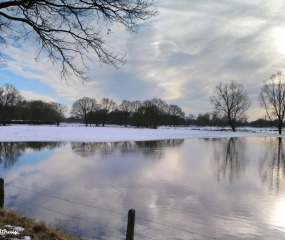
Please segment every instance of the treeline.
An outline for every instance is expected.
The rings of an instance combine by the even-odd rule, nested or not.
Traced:
[[[119,104],[108,98],[103,98],[100,102],[93,98],[85,97],[80,99],[79,99],[73,103],[71,113],[73,117],[69,118],[71,122],[79,122],[83,123],[87,126],[89,125],[104,126],[107,124],[113,124],[123,126],[132,126],[139,127],[156,128],[159,126],[188,126],[192,125],[201,126],[213,126],[224,127],[229,126],[227,114],[222,114],[216,111],[205,113],[206,114],[201,113],[196,116],[192,114],[186,116],[182,108],[176,105],[168,104],[163,100],[158,98],[154,98],[150,100],[140,101],[132,101],[124,100]],[[272,127],[276,126],[276,121],[272,121],[264,119],[259,119],[250,123],[244,118],[236,122],[237,126],[266,127]]]
[[[213,112],[209,112],[204,114],[199,114],[196,116],[192,114],[190,114],[187,118],[186,116],[185,123],[186,125],[205,126],[211,126],[224,127],[229,125],[228,122],[228,118],[226,115],[222,115],[214,111]],[[277,120],[273,121],[265,119],[259,119],[249,122],[245,120],[237,122],[238,126],[249,127],[276,127],[277,123]]]
[[[67,110],[67,106],[56,102],[45,102],[40,100],[28,101],[23,98],[15,87],[9,84],[6,84],[0,87],[0,122],[3,126],[12,123],[16,123],[23,124],[21,123],[32,124],[55,124],[59,125],[64,118],[64,114]]]
[[[132,101],[124,100],[119,104],[108,98],[104,98],[99,101],[93,98],[85,97],[79,99],[73,103],[71,111],[71,117],[66,119],[64,115],[68,110],[67,106],[56,102],[46,102],[39,100],[28,101],[23,98],[15,87],[10,84],[6,84],[0,87],[0,124],[5,125],[13,123],[14,124],[55,124],[59,125],[61,121],[83,122],[86,126],[90,125],[103,126],[107,124],[113,124],[126,126],[130,125],[140,127],[156,128],[162,125],[171,125],[176,126],[185,124],[185,114],[179,106],[175,105],[168,105],[163,99],[154,98],[150,100],[140,101]]]
[[[104,126],[107,124],[111,124],[123,126],[132,126],[139,127],[156,128],[160,126],[187,126],[191,125],[204,126],[219,126],[221,127],[228,126],[228,117],[216,111],[208,113],[195,115],[191,114],[186,116],[181,107],[173,104],[169,104],[165,101],[159,98],[155,98],[143,101],[132,101],[124,100],[119,104],[108,98],[104,98],[98,101],[94,98],[84,97],[74,102],[71,109],[71,117],[67,118],[64,115],[68,110],[67,106],[56,102],[47,102],[40,100],[27,101],[23,98],[15,87],[9,84],[5,84],[0,89],[0,124],[4,125],[11,124],[54,124],[59,125],[61,121],[72,122],[79,122],[87,125]],[[263,119],[259,119],[252,122],[242,121],[238,122],[238,126],[267,127],[271,127],[276,126],[276,122]]]
[[[164,100],[158,98],[154,98],[150,100],[140,101],[132,101],[124,100],[119,104],[108,98],[104,98],[98,101],[94,98],[84,97],[74,102],[72,106],[71,113],[72,116],[83,121],[87,127],[88,125],[105,126],[106,123],[126,126],[130,125],[138,127],[156,128],[162,125],[169,125],[176,126],[185,124],[185,114],[179,106],[167,104]]]

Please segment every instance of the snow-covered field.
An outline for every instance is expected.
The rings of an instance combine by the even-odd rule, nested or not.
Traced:
[[[229,128],[224,129],[209,127],[204,127],[204,128],[192,126],[193,127],[161,127],[158,129],[148,129],[126,128],[117,126],[97,127],[85,127],[84,125],[76,124],[63,124],[58,127],[56,126],[49,126],[45,125],[39,126],[22,125],[0,126],[0,142],[13,142],[38,141],[42,142],[45,141],[49,142],[53,141],[70,142],[106,142],[129,141],[159,140],[168,139],[208,138],[239,137],[266,136],[270,136],[279,137],[278,133],[276,129],[252,128],[239,128],[237,132],[232,132]],[[284,137],[283,133],[281,136]]]

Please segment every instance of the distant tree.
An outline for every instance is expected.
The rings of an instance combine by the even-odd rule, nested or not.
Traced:
[[[125,126],[125,117],[124,113],[120,110],[121,109],[115,108],[115,110],[110,113],[108,119],[108,123],[117,125],[122,126],[122,125]],[[130,121],[129,119],[128,122]]]
[[[142,103],[138,100],[134,101],[132,101],[133,109],[133,113],[131,115],[131,120],[133,120],[133,125],[136,125],[134,126],[139,127],[141,125],[142,109],[141,107]]]
[[[12,118],[12,116],[15,111],[15,106],[20,102],[22,98],[20,94],[16,88],[13,85],[9,84],[5,84],[4,86],[0,87],[0,113],[1,123],[4,125],[6,125],[7,120],[11,120]]]
[[[280,135],[282,133],[282,129],[285,113],[285,79],[284,75],[280,72],[279,72],[276,74],[271,75],[269,80],[264,82],[259,98],[259,99],[261,106],[265,108],[266,114],[271,121],[277,120],[277,127]]]
[[[23,119],[24,115],[25,107],[25,103],[27,103],[26,99],[25,101],[23,97],[22,96],[16,105],[15,108],[15,113],[13,115],[13,119],[16,120],[24,120],[24,117]]]
[[[141,106],[141,110],[143,113],[143,119],[144,125],[148,126],[147,127],[156,129],[161,122],[159,121],[163,120],[161,118],[165,112],[167,108],[167,103],[161,99],[156,98],[152,98],[154,99],[144,101]]]
[[[210,113],[210,119],[211,117],[210,124],[212,126],[225,126],[227,123],[227,117],[224,113],[223,115],[220,113],[216,111],[212,111],[214,112]]]
[[[228,84],[219,83],[216,87],[214,91],[214,95],[210,97],[210,99],[216,111],[222,113],[226,114],[229,124],[233,131],[236,131],[236,128],[239,123],[245,121],[246,117],[245,113],[248,109],[251,103],[246,91],[243,86],[234,81]]]
[[[13,119],[23,121],[23,123],[28,122],[28,123],[39,124],[59,124],[61,120],[62,120],[64,116],[64,112],[68,109],[67,108],[66,106],[59,103],[52,102],[48,103],[41,100],[37,100],[27,101],[21,98],[21,99],[15,107],[15,113]]]
[[[26,119],[34,124],[47,123],[54,123],[51,121],[53,121],[52,117],[54,116],[54,112],[47,103],[41,100],[31,100],[33,101],[28,101],[25,107],[26,107],[25,116]]]
[[[116,106],[116,103],[112,100],[108,98],[103,98],[100,102],[99,107],[100,105],[100,109],[102,120],[102,126],[105,126],[107,119],[110,113],[115,110]]]
[[[123,100],[121,104],[119,106],[119,110],[122,112],[124,124],[126,127],[129,123],[130,118],[132,111],[133,113],[134,107],[134,106],[133,102],[127,100]]]
[[[194,114],[190,114],[184,119],[186,120],[186,124],[189,125],[195,125],[196,123],[196,116]]]
[[[21,101],[19,101],[16,108],[17,108],[16,115],[16,120],[19,120],[25,122],[27,119],[27,113],[28,115],[27,111],[28,101],[26,101],[26,100],[22,98]]]
[[[180,120],[184,119],[185,114],[181,108],[179,106],[175,105],[169,105],[168,107],[167,114],[168,114],[170,118],[170,122],[175,128],[176,124],[177,126]]]
[[[276,121],[272,121],[260,118],[254,121],[249,122],[248,125],[249,126],[261,128],[266,127],[273,127],[277,126],[275,124]]]
[[[91,0],[78,1],[72,0],[10,0],[0,2],[0,44],[12,44],[16,41],[18,45],[20,40],[35,39],[39,46],[39,54],[45,51],[52,62],[59,61],[62,65],[61,76],[64,78],[69,77],[72,72],[84,81],[86,77],[85,73],[77,67],[79,66],[74,60],[75,55],[81,58],[83,65],[87,67],[86,62],[89,57],[96,55],[101,63],[116,66],[120,63],[124,63],[125,59],[116,55],[110,47],[103,41],[103,36],[111,33],[111,24],[116,23],[124,26],[130,31],[136,31],[138,26],[148,19],[152,18],[156,13],[153,0],[114,0],[116,1],[104,0],[97,1]],[[102,31],[102,26],[106,27],[106,31]],[[4,55],[0,55],[0,60],[4,58]]]
[[[199,126],[210,126],[211,124],[211,115],[210,113],[207,113],[203,114],[198,114],[198,117],[196,119],[196,124]]]
[[[88,97],[84,97],[80,99],[79,99],[73,103],[71,111],[71,115],[75,117],[79,117],[79,118],[83,119],[84,122],[87,127],[88,125],[88,114],[92,109],[94,103],[94,99]]]
[[[90,100],[90,109],[88,113],[87,114],[88,123],[91,125],[92,124],[96,124],[97,127],[100,121],[100,117],[98,113],[100,111],[100,107],[99,104],[98,104],[96,99],[92,98]]]
[[[64,117],[64,114],[67,110],[68,109],[67,106],[56,102],[51,102],[50,101],[49,106],[53,112],[53,118],[57,126],[59,126],[60,123]]]

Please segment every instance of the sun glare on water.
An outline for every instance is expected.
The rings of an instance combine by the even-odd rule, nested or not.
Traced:
[[[285,230],[285,200],[284,200],[282,201],[281,201],[276,205],[273,217],[274,225],[278,226],[279,227],[284,228],[284,232]]]

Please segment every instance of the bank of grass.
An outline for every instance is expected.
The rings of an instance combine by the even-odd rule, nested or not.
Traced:
[[[18,235],[16,237],[20,239],[24,236],[29,236],[34,240],[43,240],[41,239],[48,240],[78,240],[81,238],[71,236],[61,231],[62,230],[55,229],[47,225],[43,222],[38,223],[33,220],[26,217],[13,211],[3,210],[5,209],[0,209],[0,229],[4,229],[9,230],[5,225],[9,225],[23,227],[25,230]],[[15,237],[15,235],[6,235],[5,238],[10,237]],[[0,234],[0,240],[1,238],[2,240],[1,236]]]

